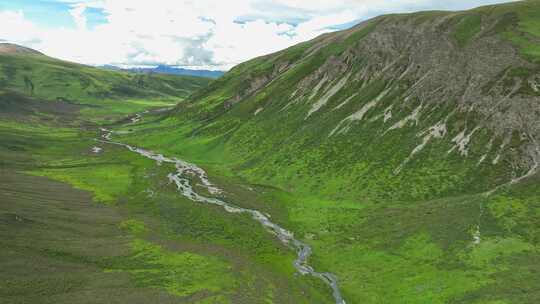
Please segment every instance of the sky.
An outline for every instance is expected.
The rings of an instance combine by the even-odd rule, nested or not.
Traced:
[[[442,1],[428,0],[0,0],[0,41],[15,43],[36,49],[52,57],[92,65],[113,65],[127,67],[170,65],[194,69],[228,70],[235,65],[255,57],[271,53],[313,38],[324,33],[348,28],[362,21],[381,14],[411,12],[421,10],[460,10],[488,4],[501,3],[510,0],[446,0]]]

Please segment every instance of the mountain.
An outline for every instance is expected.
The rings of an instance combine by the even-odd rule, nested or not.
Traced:
[[[365,182],[358,182],[358,176],[379,174],[395,182],[417,180],[418,191],[411,193],[409,187],[385,189],[375,197],[407,199],[428,199],[440,195],[486,191],[497,185],[534,175],[540,160],[540,117],[538,111],[540,92],[538,35],[531,23],[540,6],[532,0],[513,4],[487,7],[465,12],[426,12],[409,15],[392,15],[375,18],[346,31],[327,35],[278,53],[250,61],[240,65],[205,89],[196,93],[190,101],[179,105],[180,116],[189,114],[199,124],[198,135],[227,133],[233,150],[247,159],[262,179],[273,179],[273,174],[284,174],[281,169],[288,168],[285,179],[301,180],[320,175],[322,181],[312,185],[314,191],[322,191],[336,182],[323,177],[328,171],[350,175],[343,181],[344,195],[368,191]],[[368,162],[382,165],[372,171],[360,165]],[[432,176],[425,174],[426,168],[436,168]],[[307,150],[313,159],[305,159]],[[461,177],[449,180],[454,175]]]
[[[49,100],[66,100],[76,102],[97,102],[108,100],[132,98],[174,99],[185,98],[195,90],[209,83],[210,79],[198,77],[166,75],[137,75],[120,71],[112,71],[64,61],[46,56],[34,50],[20,46],[0,42],[0,89],[13,91]]]
[[[272,203],[269,208],[282,215],[279,219],[314,247],[314,268],[336,273],[347,303],[534,303],[540,300],[538,262],[540,258],[540,189],[539,185],[540,139],[540,1],[521,1],[458,12],[435,11],[381,16],[344,31],[328,34],[279,52],[243,63],[178,105],[173,114],[126,140],[206,165],[209,171],[256,189]]]
[[[164,74],[179,75],[200,77],[211,78],[215,79],[220,77],[226,73],[222,71],[212,70],[194,70],[165,65],[160,65],[156,67],[148,68],[131,68],[123,69],[113,66],[108,65],[103,67],[106,68],[130,72],[141,73],[151,73]]]

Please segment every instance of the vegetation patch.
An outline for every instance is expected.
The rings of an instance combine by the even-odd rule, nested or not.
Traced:
[[[472,15],[468,15],[462,18],[457,25],[455,29],[453,34],[458,43],[460,47],[464,47],[474,36],[480,32],[482,22],[482,18],[480,14],[474,14]]]
[[[64,169],[47,169],[39,171],[33,171],[32,174],[43,176],[47,176],[56,180],[68,183],[79,189],[91,191],[94,195],[97,202],[109,204],[114,204],[119,196],[126,192],[130,185],[130,166],[126,165],[97,165],[91,168],[79,167]]]
[[[140,235],[148,231],[146,225],[142,221],[134,219],[130,219],[124,221],[119,224],[119,226],[122,230],[126,231],[131,234],[136,235]]]
[[[199,255],[187,252],[178,253],[169,251],[160,246],[140,239],[137,239],[132,242],[131,246],[133,253],[129,260],[121,263],[126,263],[127,267],[112,268],[107,271],[118,271],[127,272],[131,274],[141,287],[161,288],[176,296],[185,297],[200,293],[221,293],[231,289],[237,284],[234,277],[230,274],[230,267],[224,262],[216,258]],[[128,265],[137,265],[140,267],[131,267]]]

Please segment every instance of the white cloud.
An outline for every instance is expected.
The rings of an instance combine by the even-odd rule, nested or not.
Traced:
[[[82,4],[78,4],[73,7],[70,11],[70,13],[73,18],[76,25],[77,29],[82,30],[86,30],[87,28],[87,20],[84,14],[84,13],[86,9],[86,5]]]
[[[36,39],[37,37],[36,33],[40,30],[31,22],[25,19],[22,11],[0,11],[0,38],[9,41],[18,41],[22,43],[27,44]]]
[[[335,26],[360,20],[380,13],[409,11],[415,9],[452,8],[463,8],[488,2],[505,2],[494,0],[486,0],[439,2],[428,0],[274,0],[151,0],[56,0],[70,5],[69,11],[76,26],[72,28],[40,28],[26,18],[23,11],[0,11],[0,38],[35,48],[54,57],[88,64],[149,65],[164,64],[224,69],[254,57],[279,50],[329,31]],[[98,9],[105,14],[106,23],[90,26],[86,13],[90,8]]]

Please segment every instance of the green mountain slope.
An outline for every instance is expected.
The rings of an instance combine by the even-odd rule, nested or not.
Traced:
[[[36,51],[15,45],[5,43],[0,45],[0,91],[7,91],[21,95],[30,96],[35,99],[54,101],[63,101],[72,104],[82,104],[93,107],[82,110],[88,113],[87,117],[91,118],[95,114],[104,114],[112,111],[121,114],[131,113],[143,109],[149,105],[160,107],[173,105],[190,95],[194,91],[208,84],[211,79],[196,77],[164,75],[140,75],[123,72],[113,71],[72,63],[48,57]]]
[[[277,162],[292,169],[282,155],[304,154],[311,149],[319,151],[314,159],[294,164],[297,168],[286,177],[294,179],[302,173],[309,176],[346,169],[341,175],[361,176],[366,167],[348,168],[351,164],[368,161],[372,164],[383,164],[376,168],[378,174],[396,181],[415,181],[418,193],[412,193],[408,187],[381,191],[396,198],[429,198],[437,195],[468,191],[478,192],[525,174],[538,163],[538,130],[539,67],[529,55],[528,49],[512,43],[515,37],[529,37],[534,46],[533,32],[525,32],[531,11],[539,11],[537,2],[522,2],[517,4],[484,8],[468,12],[451,14],[436,12],[381,17],[367,22],[349,31],[328,35],[286,51],[240,65],[184,106],[199,120],[208,119],[201,132],[214,133],[231,131],[234,152],[258,162],[254,169],[263,175],[284,174]],[[439,173],[453,169],[462,177],[451,181],[436,172],[432,175],[418,174],[422,168],[438,168]],[[359,191],[366,186],[348,177],[344,188]],[[480,20],[476,33],[471,33],[470,19]],[[338,147],[339,157],[330,149]],[[321,191],[325,181],[320,185],[312,185]],[[515,165],[508,171],[508,162]]]
[[[428,12],[377,17],[346,31],[326,35],[283,51],[244,63],[179,105],[173,114],[158,123],[138,126],[139,131],[125,140],[204,164],[212,172],[231,182],[273,186],[272,206],[282,212],[278,219],[314,247],[313,264],[319,269],[337,273],[347,303],[534,303],[540,301],[538,270],[540,231],[540,179],[538,172],[540,161],[540,36],[537,25],[540,18],[540,2],[522,1],[461,12]]]

